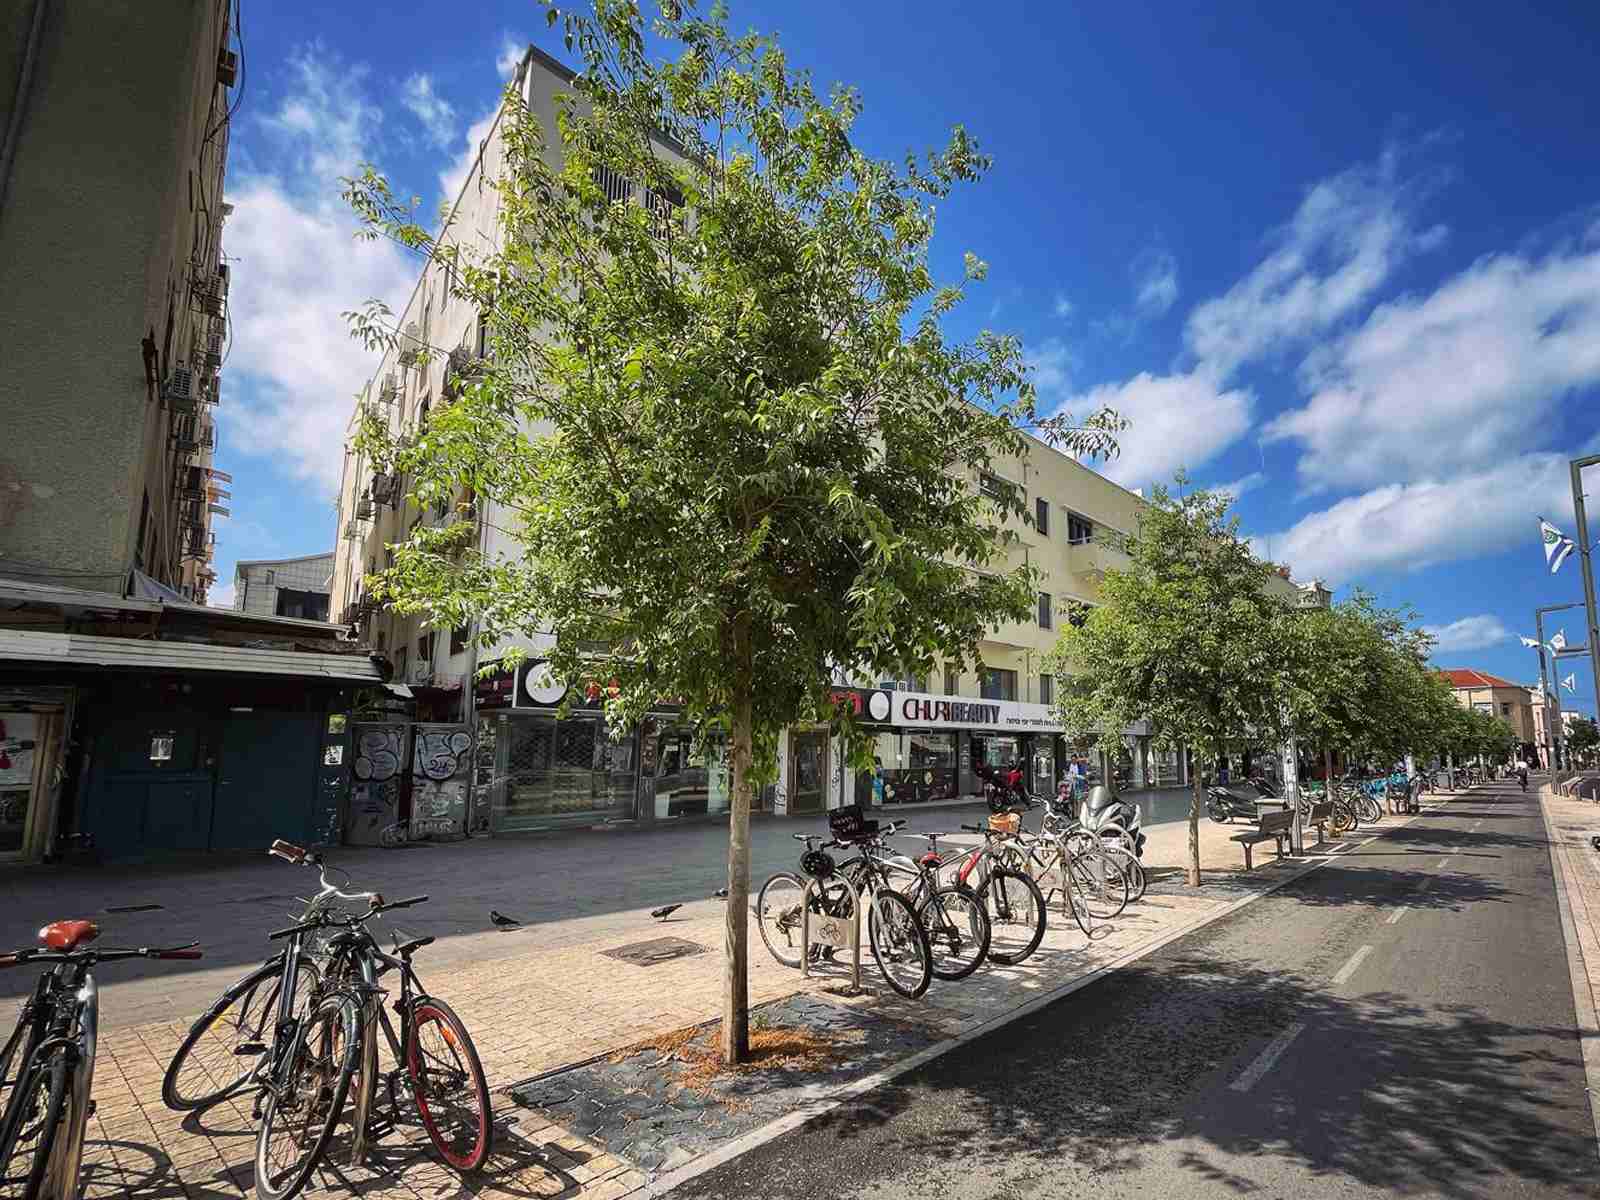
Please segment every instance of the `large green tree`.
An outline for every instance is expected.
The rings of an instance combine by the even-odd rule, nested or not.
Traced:
[[[1073,676],[1055,704],[1060,719],[1075,736],[1097,731],[1113,738],[1134,721],[1149,720],[1157,746],[1188,746],[1199,764],[1215,760],[1229,745],[1250,737],[1277,743],[1289,727],[1284,704],[1289,607],[1270,590],[1271,566],[1255,557],[1241,538],[1226,495],[1201,491],[1179,494],[1157,486],[1128,546],[1128,566],[1106,572],[1098,600],[1081,623],[1065,628],[1050,659],[1058,676]],[[1205,800],[1200,771],[1196,769],[1189,818],[1189,883],[1201,883],[1198,824]]]
[[[773,777],[778,733],[789,724],[825,716],[836,670],[929,671],[935,662],[970,662],[986,629],[1030,614],[1037,588],[1029,569],[1009,567],[1008,528],[1023,518],[1020,495],[980,496],[976,484],[995,456],[1022,453],[1027,426],[1077,453],[1115,452],[1115,415],[1041,420],[1021,345],[995,333],[953,341],[942,324],[984,267],[969,254],[962,278],[941,285],[929,263],[936,202],[983,175],[989,160],[959,127],[943,150],[898,164],[871,158],[851,138],[861,101],[845,87],[822,97],[770,39],[730,34],[720,7],[702,20],[688,3],[665,5],[651,28],[630,0],[597,0],[590,12],[548,11],[582,66],[547,130],[508,92],[498,248],[479,252],[437,239],[371,168],[347,190],[367,229],[446,261],[456,295],[486,314],[489,350],[407,445],[385,445],[374,429],[363,437],[424,502],[471,493],[509,515],[520,550],[494,561],[466,549],[465,523],[416,530],[372,587],[375,595],[446,628],[474,621],[484,646],[516,633],[553,633],[546,669],[554,679],[600,690],[612,727],[626,727],[668,697],[702,733],[726,732],[732,770],[723,1051],[730,1062],[747,1053],[748,823],[754,785]],[[376,345],[393,339],[387,314],[372,306],[355,319],[357,333]]]
[[[1578,718],[1571,723],[1567,735],[1567,745],[1572,754],[1586,761],[1600,745],[1600,729],[1593,718]]]

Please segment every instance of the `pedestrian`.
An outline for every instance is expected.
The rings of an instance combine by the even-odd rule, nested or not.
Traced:
[[[1022,790],[1023,772],[1021,767],[1020,760],[1014,760],[1006,776],[1006,786],[1009,792],[1019,801],[1023,798]]]
[[[1515,764],[1515,770],[1518,777],[1521,789],[1525,793],[1527,789],[1528,773],[1528,765],[1524,758],[1519,754]]]

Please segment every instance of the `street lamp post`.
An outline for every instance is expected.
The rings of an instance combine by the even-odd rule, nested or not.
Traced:
[[[1600,465],[1600,454],[1570,460],[1570,474],[1576,527],[1575,532],[1583,580],[1588,652],[1596,703],[1596,717],[1600,720],[1600,620],[1597,620],[1594,575],[1591,557],[1591,545],[1588,535],[1581,474],[1586,467]]]
[[[1550,700],[1550,720],[1551,762],[1550,767],[1553,772],[1560,770],[1561,716],[1559,689],[1559,680],[1546,681],[1546,647],[1542,622],[1543,615],[1551,612],[1564,611],[1580,607],[1580,601],[1564,604],[1543,606],[1535,610],[1541,685]],[[1552,659],[1551,670],[1555,671],[1556,663]],[[1554,682],[1556,686],[1551,688],[1549,682]]]

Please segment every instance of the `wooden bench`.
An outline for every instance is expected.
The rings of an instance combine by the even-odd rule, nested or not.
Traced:
[[[1284,857],[1284,842],[1291,834],[1294,821],[1294,813],[1285,809],[1262,813],[1257,830],[1235,835],[1229,839],[1241,844],[1244,851],[1246,871],[1252,869],[1252,850],[1254,845],[1269,840],[1276,841],[1278,858]]]
[[[1331,818],[1332,806],[1329,801],[1318,801],[1311,805],[1304,820],[1304,826],[1308,828],[1315,827],[1318,831],[1318,846],[1326,842],[1326,826]]]

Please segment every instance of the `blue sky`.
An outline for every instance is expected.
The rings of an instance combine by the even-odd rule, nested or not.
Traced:
[[[942,206],[936,259],[952,275],[968,249],[990,263],[990,278],[952,323],[958,333],[991,326],[1023,337],[1048,403],[1077,412],[1106,401],[1132,418],[1124,456],[1106,472],[1134,487],[1186,470],[1199,484],[1233,486],[1244,526],[1265,553],[1341,590],[1359,584],[1416,609],[1441,635],[1440,666],[1473,666],[1526,682],[1536,666],[1514,635],[1532,632],[1532,608],[1580,597],[1576,558],[1553,579],[1543,570],[1534,517],[1542,512],[1571,532],[1566,457],[1600,450],[1600,160],[1592,151],[1600,11],[1585,3],[1528,5],[1513,21],[1492,5],[1183,6],[1166,3],[985,5],[731,2],[734,23],[778,32],[793,63],[860,88],[867,107],[857,131],[866,147],[890,156],[936,144],[959,122],[996,158],[990,177]],[[488,0],[450,7],[389,5],[381,22],[358,6],[245,3],[245,92],[231,140],[227,253],[235,259],[234,342],[225,378],[219,465],[235,474],[234,521],[220,532],[222,581],[236,559],[310,553],[332,544],[340,442],[351,397],[372,368],[338,317],[372,295],[403,302],[417,267],[397,246],[353,243],[336,178],[368,158],[433,211],[485,126],[507,69],[527,40],[563,54],[531,0]],[[1593,711],[1586,667],[1570,660],[1579,689],[1563,701]]]

